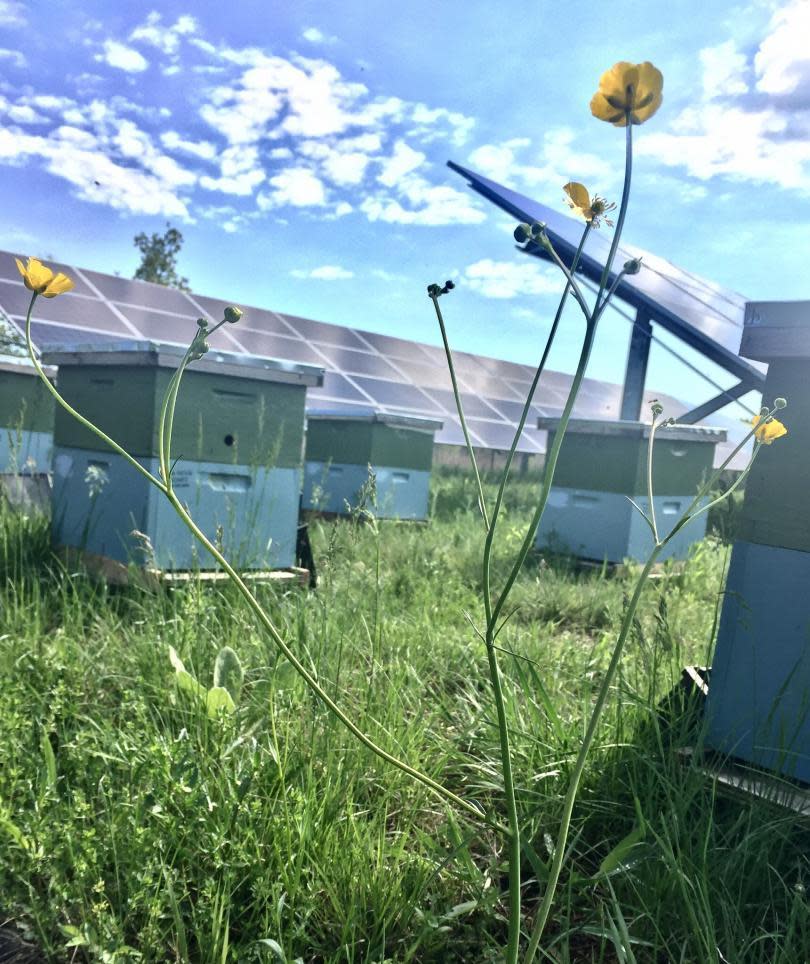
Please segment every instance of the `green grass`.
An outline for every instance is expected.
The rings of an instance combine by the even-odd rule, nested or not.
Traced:
[[[55,960],[235,962],[496,962],[505,938],[504,840],[464,819],[353,742],[276,656],[230,588],[190,587],[156,595],[140,590],[110,591],[63,567],[50,555],[46,523],[4,513],[0,519],[0,735],[0,918],[12,919]],[[706,662],[728,547],[706,539],[680,577],[665,577],[648,586],[633,638],[584,781],[572,828],[571,851],[545,941],[545,961],[794,963],[810,960],[810,918],[806,893],[810,833],[782,810],[724,796],[675,750],[699,737],[689,705],[665,716],[655,709],[688,662]],[[500,807],[497,744],[483,650],[467,620],[479,618],[481,536],[469,479],[447,471],[434,482],[434,520],[429,526],[315,524],[313,534],[322,580],[317,592],[263,590],[264,600],[297,652],[377,741],[461,794],[495,811]],[[526,859],[523,905],[531,918],[588,707],[606,663],[632,579],[534,559],[515,586],[516,610],[499,639],[505,672],[521,814],[533,849]],[[176,687],[168,653],[171,645],[199,680],[210,686],[217,652],[227,644],[239,654],[246,674],[236,716],[213,719]],[[516,485],[503,521],[502,563],[517,544],[530,506],[531,484]],[[635,846],[616,853],[618,843],[634,830]],[[615,865],[609,876],[599,871],[605,857]]]

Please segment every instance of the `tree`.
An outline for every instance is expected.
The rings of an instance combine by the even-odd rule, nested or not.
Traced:
[[[142,232],[134,237],[133,243],[141,252],[142,260],[134,275],[135,279],[143,280],[182,290],[189,290],[188,279],[177,274],[176,259],[183,242],[183,237],[180,231],[172,227],[167,221],[165,234],[161,235],[154,233],[149,236]]]

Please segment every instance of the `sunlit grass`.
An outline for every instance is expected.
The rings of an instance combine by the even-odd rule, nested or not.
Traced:
[[[72,941],[78,960],[113,961],[495,962],[504,943],[502,838],[468,822],[352,741],[263,640],[232,589],[192,586],[158,595],[139,590],[109,591],[60,566],[50,553],[46,523],[4,513],[0,527],[1,614],[0,917],[13,918],[56,961]],[[810,925],[805,891],[810,837],[791,817],[761,805],[724,798],[674,750],[698,737],[687,706],[667,721],[655,709],[688,662],[706,662],[727,547],[707,539],[680,577],[663,577],[648,587],[633,640],[587,771],[571,837],[572,854],[545,942],[557,961],[800,962],[810,958]],[[500,792],[497,737],[480,645],[466,618],[478,619],[480,538],[471,488],[461,475],[446,473],[434,485],[435,520],[426,526],[316,523],[312,532],[322,577],[318,591],[264,592],[266,603],[295,650],[379,743],[485,808]],[[533,851],[525,865],[524,906],[530,922],[588,706],[605,666],[632,577],[533,560],[515,588],[515,611],[500,636],[521,813]],[[211,680],[218,650],[231,645],[246,668],[245,683],[235,716],[214,720],[174,687],[169,645],[200,680]],[[524,482],[511,495],[500,553],[507,559],[528,514],[530,486]],[[635,829],[637,842],[608,877],[599,873],[602,861]]]

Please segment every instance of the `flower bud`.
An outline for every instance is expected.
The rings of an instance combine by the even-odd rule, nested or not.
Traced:
[[[774,407],[777,409],[782,409],[786,407],[787,403],[786,399],[783,397],[777,397],[774,401]]]
[[[656,399],[651,402],[651,407],[653,418],[658,418],[663,412],[663,407],[660,402]]]
[[[207,330],[208,326],[207,320],[203,318],[198,318],[197,321],[198,328],[202,331]]]
[[[641,266],[641,258],[633,258],[624,263],[623,269],[625,274],[630,275],[634,275],[639,273]]]
[[[444,292],[448,292],[454,289],[456,284],[451,280],[446,280],[444,287]]]
[[[243,314],[242,310],[235,306],[229,306],[225,308],[224,315],[224,320],[231,324],[238,322],[241,318]]]
[[[427,286],[427,292],[429,297],[434,298],[438,297],[441,293],[441,287],[437,284],[434,283]]]
[[[513,235],[516,241],[521,244],[526,242],[530,239],[531,233],[531,228],[527,223],[522,223],[515,228]]]

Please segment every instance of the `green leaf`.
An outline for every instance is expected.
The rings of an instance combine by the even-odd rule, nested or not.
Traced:
[[[169,659],[173,668],[179,673],[186,672],[185,667],[182,661],[173,646],[169,646]]]
[[[240,661],[235,651],[229,647],[225,647],[220,650],[215,663],[214,674],[214,687],[220,687],[227,690],[236,704],[239,700],[244,677],[244,672]]]
[[[0,830],[4,830],[18,845],[24,849],[29,849],[29,840],[11,819],[6,808],[0,805]]]
[[[620,841],[606,856],[601,863],[597,876],[608,875],[619,869],[627,863],[632,850],[644,839],[645,831],[643,827],[637,826]]]
[[[257,944],[267,947],[271,950],[275,960],[282,964],[286,964],[286,956],[282,948],[278,942],[273,939],[265,938],[257,941]]]
[[[40,747],[45,765],[45,784],[47,789],[55,790],[57,781],[57,769],[55,756],[51,742],[47,731],[43,730],[40,739]]]
[[[207,698],[207,691],[192,675],[185,670],[176,672],[176,681],[178,688],[192,696],[198,698],[205,703]]]
[[[215,686],[207,691],[206,702],[206,706],[209,717],[215,718],[222,709],[229,714],[235,713],[236,708],[235,704],[228,690],[223,687]]]

